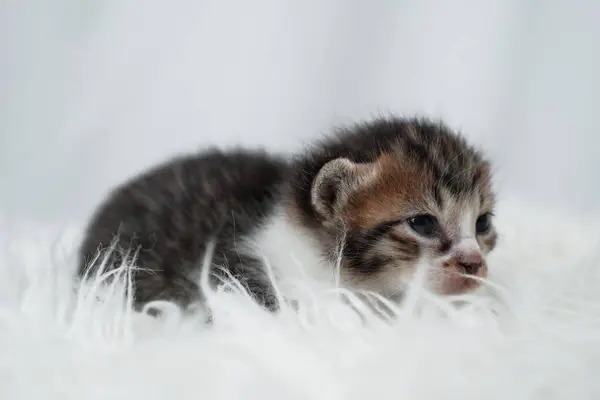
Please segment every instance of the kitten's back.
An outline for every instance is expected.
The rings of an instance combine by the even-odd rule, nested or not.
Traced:
[[[287,164],[283,159],[260,151],[234,150],[227,151],[209,150],[196,155],[182,156],[154,168],[132,179],[112,192],[99,208],[88,226],[81,249],[80,274],[85,273],[89,262],[94,259],[99,249],[108,247],[118,233],[117,249],[111,253],[109,267],[120,265],[125,250],[139,251],[137,265],[152,272],[136,272],[134,278],[136,304],[158,299],[175,299],[184,305],[193,300],[198,287],[191,277],[198,273],[196,266],[203,255],[207,240],[216,239],[215,263],[227,263],[233,275],[257,275],[242,269],[252,268],[253,260],[241,260],[234,252],[234,238],[249,235],[271,211],[279,198],[279,188],[287,171]]]

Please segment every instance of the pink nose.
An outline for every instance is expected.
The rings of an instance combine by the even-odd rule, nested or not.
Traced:
[[[468,252],[462,252],[457,254],[457,260],[458,264],[464,268],[467,274],[476,274],[483,265],[484,261],[482,256],[480,252],[474,251]]]

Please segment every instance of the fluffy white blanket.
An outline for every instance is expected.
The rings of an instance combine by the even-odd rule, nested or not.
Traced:
[[[447,299],[435,299],[415,289],[410,302],[397,310],[395,319],[386,322],[364,311],[362,319],[334,294],[308,290],[299,312],[287,310],[276,316],[262,311],[241,294],[216,293],[210,298],[215,311],[214,326],[207,328],[198,315],[182,316],[168,311],[160,320],[129,311],[120,292],[101,289],[93,282],[78,291],[71,290],[71,271],[76,237],[60,236],[33,226],[26,227],[4,224],[0,260],[0,399],[128,399],[392,399],[600,399],[600,248],[599,218],[595,216],[579,217],[506,203],[501,205],[497,222],[503,235],[491,261],[491,276],[486,289],[458,305]],[[101,293],[103,301],[94,300]]]

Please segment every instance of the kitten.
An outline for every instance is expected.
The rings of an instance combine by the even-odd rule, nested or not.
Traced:
[[[371,290],[391,298],[399,296],[421,259],[429,264],[426,282],[428,288],[440,294],[459,294],[476,288],[479,282],[471,277],[485,277],[487,273],[486,256],[495,246],[497,234],[492,224],[494,200],[489,162],[462,137],[443,124],[425,119],[392,118],[380,118],[339,129],[290,160],[258,150],[210,150],[177,158],[154,168],[117,188],[100,207],[88,226],[81,249],[80,274],[84,273],[97,252],[115,240],[119,250],[109,253],[109,267],[119,266],[128,248],[138,252],[136,265],[145,269],[134,272],[134,299],[137,310],[151,300],[171,300],[184,307],[202,299],[199,287],[200,267],[208,241],[215,240],[213,265],[225,268],[213,268],[213,286],[229,273],[243,283],[258,302],[273,310],[277,307],[264,267],[264,258],[272,265],[277,281],[306,275],[325,284],[334,284],[337,265],[341,285],[351,288]]]

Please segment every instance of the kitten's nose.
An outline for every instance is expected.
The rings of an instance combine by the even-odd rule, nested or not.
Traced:
[[[470,251],[468,252],[460,252],[457,256],[457,260],[458,264],[464,268],[467,274],[476,274],[483,265],[484,259],[479,251]]]

